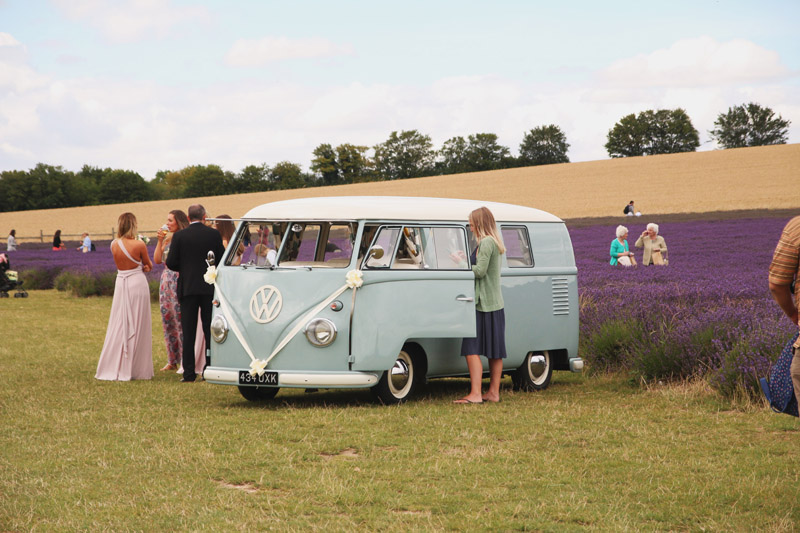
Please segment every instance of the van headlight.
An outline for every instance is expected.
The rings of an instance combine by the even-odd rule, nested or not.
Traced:
[[[221,343],[225,341],[229,330],[227,322],[223,315],[217,315],[213,320],[210,327],[210,332],[212,337],[217,343]]]
[[[337,335],[337,330],[333,322],[326,318],[316,318],[308,323],[305,329],[305,334],[309,342],[314,345],[320,347],[324,347],[330,345],[335,339]]]

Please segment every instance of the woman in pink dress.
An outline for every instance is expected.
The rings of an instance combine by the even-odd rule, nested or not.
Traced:
[[[134,379],[149,379],[153,377],[151,314],[149,286],[145,274],[153,268],[145,243],[136,239],[137,231],[137,222],[133,213],[123,213],[118,220],[117,238],[111,244],[111,249],[118,271],[107,331],[95,378],[102,380],[128,381]]]

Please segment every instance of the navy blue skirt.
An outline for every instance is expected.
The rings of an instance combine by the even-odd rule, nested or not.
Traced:
[[[504,309],[490,312],[476,311],[476,331],[477,336],[473,338],[466,338],[462,339],[461,356],[472,355],[481,355],[491,359],[502,359],[507,357],[505,342],[505,324]]]

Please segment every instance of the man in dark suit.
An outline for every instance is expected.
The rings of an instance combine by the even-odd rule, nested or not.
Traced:
[[[221,236],[218,231],[205,225],[206,211],[202,205],[196,204],[188,208],[189,226],[175,233],[173,237],[169,253],[166,260],[166,266],[179,273],[177,290],[181,311],[181,323],[183,334],[183,351],[182,360],[184,372],[182,382],[195,382],[196,376],[194,350],[199,308],[206,345],[210,344],[210,326],[214,286],[206,283],[203,277],[207,269],[206,259],[209,251],[213,252],[217,261],[221,260],[224,250]]]

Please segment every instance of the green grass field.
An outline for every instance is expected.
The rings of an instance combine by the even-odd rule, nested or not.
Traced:
[[[75,298],[53,291],[31,291],[30,299],[0,299],[0,362],[2,430],[0,434],[0,531],[328,530],[339,531],[499,530],[504,531],[642,530],[793,531],[800,522],[800,424],[795,418],[773,414],[761,405],[734,408],[700,384],[643,389],[622,377],[586,377],[557,372],[550,388],[542,393],[512,393],[507,377],[502,404],[458,407],[450,403],[467,389],[467,380],[433,381],[421,400],[390,408],[372,403],[369,391],[282,391],[271,404],[248,404],[233,387],[179,383],[176,374],[157,374],[153,381],[120,383],[98,382],[93,378],[104,336],[111,298]],[[154,363],[158,369],[165,361],[158,308],[153,307]]]

